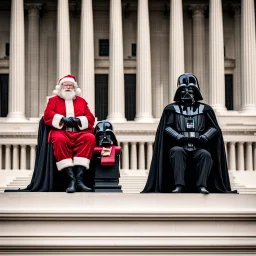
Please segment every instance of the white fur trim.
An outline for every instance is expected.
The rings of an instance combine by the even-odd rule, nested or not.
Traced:
[[[74,166],[73,162],[71,158],[66,158],[68,159],[64,159],[58,162],[56,162],[57,168],[59,171],[60,171],[65,168],[68,167]]]
[[[77,96],[78,94],[78,96],[81,95],[81,89],[80,88],[76,88],[75,91]]]
[[[72,99],[70,100],[65,100],[66,112],[66,117],[74,117],[74,108],[73,101]]]
[[[61,88],[61,86],[60,85],[56,85],[55,89],[59,91]]]
[[[79,118],[81,122],[81,126],[78,127],[80,128],[78,129],[83,130],[88,128],[88,119],[84,116],[79,116],[76,118]]]
[[[61,86],[64,82],[72,82],[73,83],[75,88],[79,87],[78,86],[77,83],[73,78],[69,77],[69,79],[67,76],[65,79],[64,77],[61,81],[60,79],[59,85]]]
[[[73,160],[74,165],[78,165],[83,166],[87,169],[89,169],[90,161],[89,159],[81,157],[74,157]]]
[[[64,126],[62,125],[64,124],[60,125],[61,118],[62,120],[63,115],[57,114],[55,114],[52,121],[52,126],[58,129],[60,129]]]

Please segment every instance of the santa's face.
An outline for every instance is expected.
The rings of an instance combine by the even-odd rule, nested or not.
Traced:
[[[65,82],[62,84],[62,88],[60,93],[60,97],[66,100],[73,99],[76,95],[74,84],[71,82]]]

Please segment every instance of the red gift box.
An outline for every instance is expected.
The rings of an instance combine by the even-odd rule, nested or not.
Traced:
[[[121,147],[117,146],[111,146],[107,147],[95,147],[94,150],[94,155],[100,155],[101,157],[101,166],[113,166],[115,163],[115,156],[120,154],[121,150]],[[104,155],[105,154],[107,155]]]

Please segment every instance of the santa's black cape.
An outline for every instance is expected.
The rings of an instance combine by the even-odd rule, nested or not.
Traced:
[[[174,103],[166,106],[161,117],[156,134],[152,159],[147,182],[142,193],[170,193],[174,188],[173,174],[168,155],[169,149],[175,145],[171,139],[164,132],[167,123],[172,127],[174,127],[175,115]],[[204,105],[204,113],[210,126],[211,126],[217,129],[218,133],[209,144],[208,150],[211,154],[213,161],[212,167],[208,181],[207,188],[211,193],[223,193],[238,192],[236,191],[231,191],[230,182],[228,172],[223,136],[215,115],[213,110],[208,104],[198,103]],[[188,162],[186,170],[186,184],[187,192],[195,192],[195,172],[195,166]]]
[[[5,192],[64,192],[68,186],[68,182],[67,177],[65,171],[58,171],[56,165],[56,161],[53,152],[52,144],[49,142],[48,144],[48,136],[50,131],[52,127],[45,125],[43,118],[40,119],[39,125],[36,152],[35,166],[30,184],[24,189],[12,190],[5,190]],[[94,178],[92,176],[92,172],[86,169],[84,176],[88,178],[83,182],[88,186],[92,188],[93,186],[93,182]]]

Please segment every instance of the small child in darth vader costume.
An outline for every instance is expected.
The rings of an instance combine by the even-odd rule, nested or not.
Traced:
[[[174,103],[167,105],[163,111],[156,134],[153,155],[148,178],[143,193],[155,192],[156,193],[175,193],[192,192],[205,194],[212,193],[236,192],[231,190],[226,159],[224,143],[222,133],[213,110],[209,105],[198,102],[203,99],[200,90],[197,78],[192,74],[187,73],[182,75],[178,78],[177,89],[174,98]]]

